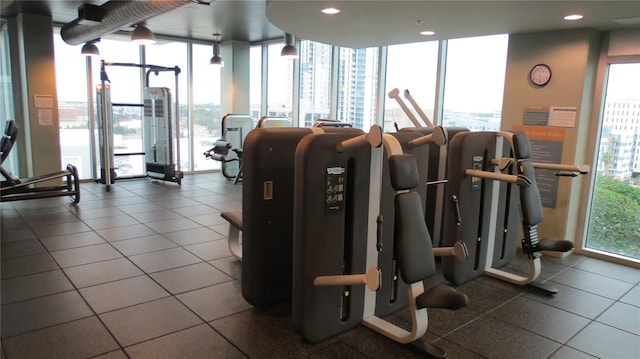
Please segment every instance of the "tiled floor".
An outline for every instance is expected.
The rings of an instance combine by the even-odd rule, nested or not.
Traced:
[[[306,343],[292,328],[289,306],[285,304],[268,310],[257,310],[244,301],[239,286],[241,264],[230,255],[225,238],[227,227],[219,215],[220,211],[241,207],[241,187],[224,180],[219,173],[187,175],[182,185],[156,183],[146,179],[117,182],[108,193],[102,185],[91,183],[83,184],[81,202],[75,207],[65,198],[2,203],[1,221],[2,358],[316,358],[416,358],[421,356],[361,326],[318,344]],[[573,254],[563,259],[544,259],[542,278],[553,282],[560,292],[552,298],[487,277],[481,277],[457,287],[471,299],[467,307],[457,311],[429,310],[429,331],[423,340],[435,342],[449,352],[449,358],[640,358],[640,271]],[[395,322],[408,324],[408,311],[401,311],[392,315]]]

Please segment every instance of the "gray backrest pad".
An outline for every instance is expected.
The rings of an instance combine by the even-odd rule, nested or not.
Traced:
[[[424,219],[424,215],[422,211],[422,201],[419,195],[415,192],[407,192],[396,195],[395,202],[395,208],[396,212],[395,221],[395,244],[398,255],[398,263],[403,280],[408,284],[424,280],[434,274],[436,269],[435,264],[435,260],[432,251],[431,239]]]
[[[411,191],[397,194],[395,200],[394,244],[398,255],[398,263],[403,280],[407,283],[412,283],[423,280],[434,274],[435,270],[435,262],[432,252],[431,238],[425,221],[422,206],[423,201],[417,192]],[[390,177],[392,185],[395,190],[411,190],[417,186],[419,180],[417,164],[414,155],[394,155],[389,158]]]
[[[413,189],[418,186],[419,179],[417,163],[414,156],[409,154],[404,155],[392,155],[389,160],[390,176],[392,187],[396,190],[406,190]]]
[[[523,224],[529,226],[535,225],[541,222],[543,218],[543,210],[539,191],[535,179],[533,164],[529,160],[519,161],[518,168],[519,174],[523,175],[529,179],[532,183],[527,187],[520,187],[520,198]]]
[[[531,154],[529,138],[522,132],[518,131],[514,131],[513,140],[513,147],[514,154],[517,159],[529,159]]]
[[[382,186],[380,206],[380,214],[383,221],[381,225],[381,238],[382,250],[378,252],[378,266],[381,272],[381,285],[376,295],[375,316],[383,317],[406,307],[409,302],[408,290],[407,286],[401,278],[397,261],[397,254],[394,250],[395,197],[396,193],[392,185],[387,151],[386,148],[383,152],[382,181]],[[412,189],[423,198],[422,205],[424,209],[426,203],[424,199],[427,191],[427,172],[429,168],[429,146],[419,146],[411,149],[407,148],[409,142],[420,137],[420,132],[400,132],[390,133],[399,143],[404,154],[414,155],[416,163],[420,164],[418,168],[418,175],[420,179],[417,187]]]
[[[533,164],[529,160],[531,153],[531,148],[528,136],[524,132],[514,131],[513,139],[514,155],[518,160],[518,174],[523,175],[529,179],[532,183],[527,187],[520,187],[520,198],[522,213],[522,220],[524,225],[531,226],[535,225],[541,222],[543,218],[543,210],[540,195],[536,182]]]

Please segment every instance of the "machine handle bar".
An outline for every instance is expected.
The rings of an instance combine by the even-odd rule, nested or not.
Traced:
[[[351,148],[356,147],[364,143],[369,143],[371,147],[377,148],[381,146],[383,142],[382,133],[382,128],[377,125],[373,125],[370,129],[369,133],[345,140],[339,143],[336,147],[336,151],[340,153]]]
[[[319,276],[314,278],[313,284],[316,286],[335,286],[356,285],[365,284],[369,290],[376,291],[380,288],[381,278],[381,274],[378,268],[374,267],[370,267],[366,274],[339,275],[327,276]]]

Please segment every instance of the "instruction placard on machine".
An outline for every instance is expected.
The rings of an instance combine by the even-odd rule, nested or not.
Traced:
[[[342,210],[344,206],[345,174],[345,167],[328,167],[326,170],[326,178],[325,201],[325,213],[330,213]]]
[[[482,156],[473,156],[472,163],[472,168],[473,170],[482,171],[483,169],[483,165],[484,157]],[[472,177],[471,180],[471,189],[476,191],[481,189],[481,183],[482,181],[480,177]]]

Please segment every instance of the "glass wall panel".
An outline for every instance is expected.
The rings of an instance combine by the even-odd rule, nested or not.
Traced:
[[[316,119],[325,119],[329,118],[330,110],[331,70],[332,50],[332,46],[307,40],[303,40],[300,44],[300,83],[299,126],[304,127],[311,127],[314,123]]]
[[[250,47],[250,108],[251,116],[255,119],[259,119],[262,115],[261,109],[262,101],[262,45]]]
[[[272,44],[268,46],[267,95],[266,93],[267,105],[267,116],[284,116],[293,120],[292,115],[293,93],[293,65],[295,60],[284,58],[280,55],[281,50],[284,45],[280,43],[278,44]]]
[[[193,79],[193,119],[194,129],[193,133],[194,155],[194,171],[202,170],[219,169],[221,163],[210,159],[206,159],[203,153],[212,147],[215,140],[222,136],[221,131],[220,95],[221,91],[220,73],[221,69],[210,65],[209,60],[212,55],[212,46],[208,45],[193,44],[193,70],[194,74]]]
[[[56,76],[56,87],[58,102],[61,160],[62,165],[71,164],[77,167],[80,179],[88,179],[93,178],[91,148],[90,123],[87,88],[86,63],[86,57],[80,54],[82,45],[72,46],[65,43],[59,35],[59,31],[54,31],[55,66]],[[93,62],[100,62],[96,57]]]
[[[340,121],[349,123],[358,128],[368,129],[375,121],[378,77],[378,48],[351,49],[345,48],[340,48],[339,59],[338,80],[337,115],[335,119]]]
[[[134,67],[106,66],[105,69],[111,88],[112,101],[118,103],[141,103],[141,80],[142,70]],[[106,62],[117,63],[128,63],[141,64],[139,46],[131,43],[128,37],[118,36],[112,36],[114,37],[104,38],[96,44],[100,51],[100,58]],[[101,83],[100,74],[100,61],[94,59],[92,72],[93,84],[96,85]]]
[[[389,46],[387,51],[386,86],[386,94],[396,88],[400,91],[398,97],[411,109],[414,116],[422,126],[426,126],[412,104],[405,96],[405,90],[408,90],[411,97],[430,121],[434,122],[434,108],[437,75],[438,53],[439,45],[437,41],[424,42]],[[413,123],[401,108],[397,100],[385,96],[384,100],[385,104],[384,121],[384,131],[393,131],[397,128],[414,127]]]
[[[172,127],[173,135],[174,152],[173,155],[174,163],[180,164],[180,170],[191,170],[191,165],[189,159],[189,130],[187,78],[187,43],[183,42],[169,42],[161,41],[160,43],[145,47],[145,60],[147,65],[155,65],[174,68],[173,67],[177,66],[182,70],[178,77],[178,87],[176,90],[175,79],[175,72],[160,72],[157,76],[152,73],[150,73],[148,87],[165,87],[171,90],[172,110],[173,114],[175,111],[176,92],[179,103],[179,117],[176,118],[180,127],[179,131],[180,137],[176,140],[175,129]],[[207,61],[211,56],[206,56]],[[181,157],[178,162],[178,155]],[[180,147],[177,147],[178,142]]]
[[[608,79],[605,95],[605,106],[602,116],[598,156],[597,161],[592,168],[597,169],[596,182],[593,190],[586,242],[587,248],[627,257],[636,260],[640,260],[640,63],[609,64]]]
[[[15,120],[14,106],[12,86],[11,69],[10,54],[8,50],[0,52],[0,130],[4,133],[6,126],[6,121],[13,119]],[[14,146],[9,153],[2,165],[5,170],[9,172],[15,177],[21,177],[18,171],[17,158],[18,146]],[[9,37],[7,24],[4,19],[0,19],[0,46],[4,49],[9,49]]]
[[[452,127],[465,127],[471,130],[498,130],[500,126],[506,65],[508,42],[508,34],[448,40],[442,125]]]

